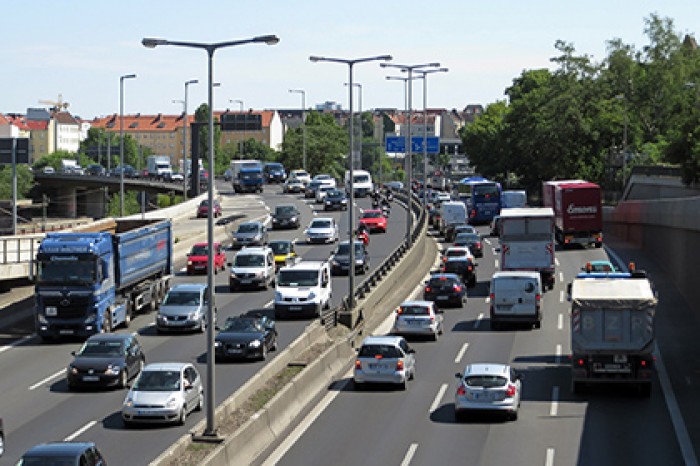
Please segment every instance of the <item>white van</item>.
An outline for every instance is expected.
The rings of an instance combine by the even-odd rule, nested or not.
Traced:
[[[445,201],[440,204],[440,225],[439,229],[441,234],[444,235],[447,242],[452,242],[454,235],[454,228],[459,225],[465,225],[468,223],[467,208],[463,201]]]
[[[281,268],[277,276],[274,302],[275,318],[286,316],[299,316],[305,314],[310,314],[314,317],[318,317],[323,309],[330,309],[332,293],[330,266],[328,262],[314,261],[301,261]]]
[[[541,319],[541,304],[542,284],[539,272],[517,271],[502,271],[493,274],[490,284],[490,316],[492,329],[500,329],[504,323],[525,323],[540,329]]]
[[[370,173],[365,170],[353,170],[353,188],[355,197],[364,197],[372,194],[374,187]],[[349,188],[350,181],[349,178],[349,171],[346,171],[344,180],[346,187],[346,192]]]

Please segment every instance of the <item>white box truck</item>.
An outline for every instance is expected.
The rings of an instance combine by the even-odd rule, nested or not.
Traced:
[[[501,210],[500,218],[500,233],[501,271],[532,271],[539,272],[542,278],[543,289],[547,288],[552,289],[554,285],[555,259],[554,215],[552,208],[513,208]]]
[[[454,231],[456,226],[462,225],[466,225],[468,220],[467,213],[467,208],[464,202],[458,201],[445,201],[440,204],[440,219],[439,228],[440,232],[444,237],[446,242],[452,242],[454,238]]]
[[[572,391],[576,393],[581,391],[586,384],[611,383],[635,385],[643,396],[650,396],[654,359],[652,354],[655,346],[655,313],[657,298],[653,285],[642,270],[626,273],[583,273],[578,275],[568,287],[568,296],[571,303],[571,337]]]
[[[152,155],[147,157],[147,169],[148,177],[152,179],[169,180],[172,175],[172,170],[170,157],[162,155]]]

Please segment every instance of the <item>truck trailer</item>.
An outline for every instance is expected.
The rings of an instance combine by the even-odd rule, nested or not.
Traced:
[[[602,199],[601,188],[597,184],[581,180],[543,181],[543,203],[545,207],[550,207],[554,210],[555,218],[556,239],[559,244],[566,246],[573,244],[594,245],[599,249],[602,245],[603,238],[602,229]]]
[[[581,392],[585,384],[610,383],[635,385],[643,396],[650,396],[654,363],[653,352],[655,345],[655,313],[657,298],[653,285],[644,272],[631,270],[631,272],[595,273],[580,273],[568,287],[568,296],[571,302],[571,312],[572,392]]]
[[[35,284],[35,318],[37,333],[44,341],[64,336],[75,337],[86,337],[95,333],[106,333],[120,325],[128,327],[135,312],[152,311],[156,309],[170,286],[173,270],[173,241],[171,220],[154,219],[138,220],[117,219],[105,224],[100,231],[72,232],[53,232],[46,235],[38,250],[33,268]]]

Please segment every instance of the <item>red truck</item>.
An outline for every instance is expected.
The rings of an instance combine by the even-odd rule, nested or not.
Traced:
[[[582,244],[586,245],[593,244],[599,249],[602,245],[603,238],[602,227],[602,197],[601,188],[597,184],[581,180],[558,180],[556,181],[544,181],[542,185],[543,205],[553,209],[555,217],[555,238],[558,243],[565,246],[572,244]]]

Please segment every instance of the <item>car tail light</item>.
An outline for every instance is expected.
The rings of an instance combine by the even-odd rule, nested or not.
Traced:
[[[446,262],[448,258],[446,257],[448,256],[443,256],[442,258],[442,262]]]
[[[463,384],[460,384],[457,390],[457,395],[462,396],[464,396],[466,393],[466,391]]]
[[[396,312],[398,315],[402,314],[403,310],[400,306],[396,311]]]
[[[462,291],[462,287],[459,285],[453,285],[453,288],[455,292],[460,292]]]
[[[516,386],[512,384],[509,384],[507,388],[505,393],[507,397],[514,397],[516,393]]]
[[[360,360],[356,360],[355,363],[355,369],[360,370],[361,370],[362,366],[361,367],[361,362]]]
[[[431,287],[430,286],[426,286],[425,288],[425,292],[428,293],[432,292],[431,291]]]
[[[474,218],[476,215],[476,210],[471,210],[470,214],[470,218]]]
[[[577,365],[581,367],[582,367],[586,364],[585,363],[584,359],[580,358],[577,361]]]
[[[468,271],[472,271],[473,269],[473,268],[470,264],[467,268]]]
[[[481,242],[476,242],[475,244],[476,248],[481,248]]]
[[[491,301],[493,301],[495,297],[495,295],[496,294],[492,293],[489,296]]]
[[[541,298],[540,294],[536,294],[535,298],[537,303],[538,305],[539,303]]]
[[[396,366],[396,370],[398,371],[402,371],[404,368],[404,362],[402,360],[398,360]]]

